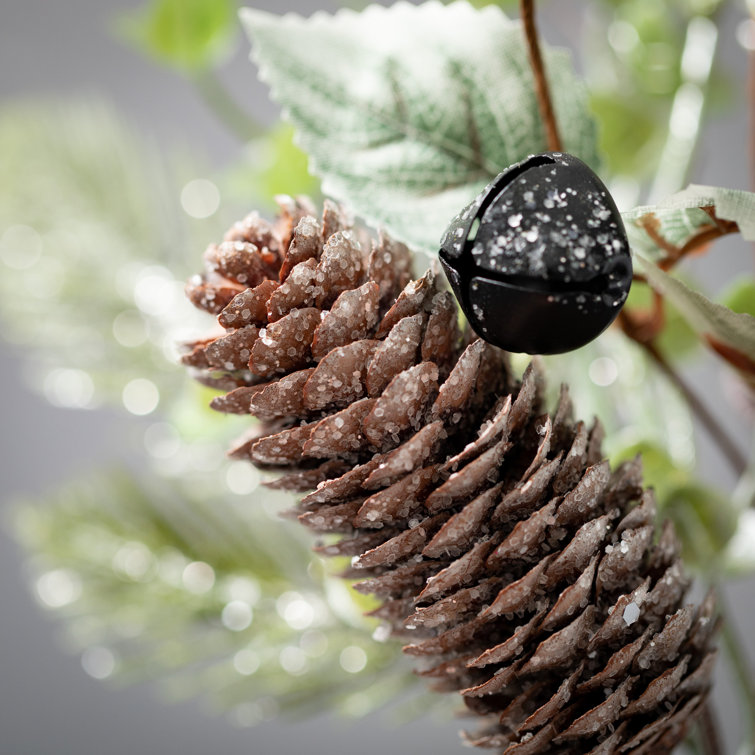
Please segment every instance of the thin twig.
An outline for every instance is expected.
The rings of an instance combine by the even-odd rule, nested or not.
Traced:
[[[684,380],[673,368],[652,342],[640,343],[662,371],[683,396],[694,414],[708,432],[710,436],[716,443],[738,477],[742,477],[748,466],[748,461],[739,448],[731,439],[715,417]]]
[[[748,146],[749,156],[750,178],[751,187],[755,192],[755,50],[749,50],[748,55],[748,76],[747,87],[749,110],[749,142]],[[753,29],[755,26],[755,17],[752,17],[750,23],[750,33],[753,34]]]
[[[703,704],[698,723],[700,731],[703,748],[705,755],[723,755],[720,731],[717,718],[711,704],[710,699]]]
[[[534,7],[534,0],[520,0],[521,17],[526,37],[530,62],[533,72],[535,83],[535,89],[539,107],[546,134],[548,149],[552,151],[561,151],[562,147],[543,64],[535,22]]]
[[[753,724],[755,720],[755,686],[751,675],[749,658],[736,629],[731,615],[726,606],[722,592],[718,590],[717,597],[718,610],[722,619],[721,628],[722,645],[727,655],[734,679],[737,683],[740,695],[740,701],[744,708],[744,720],[747,732],[745,746],[749,749],[743,750],[755,752],[755,734]]]

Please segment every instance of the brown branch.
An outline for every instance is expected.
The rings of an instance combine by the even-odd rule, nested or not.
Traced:
[[[727,434],[717,419],[686,382],[674,369],[655,345],[655,337],[662,327],[663,320],[662,297],[655,297],[652,311],[644,316],[629,313],[626,309],[619,313],[618,323],[627,336],[643,347],[659,368],[683,396],[693,414],[705,428],[733,469],[739,478],[748,468],[748,460],[737,445]]]
[[[755,361],[737,349],[717,339],[709,334],[704,334],[704,339],[711,349],[722,358],[741,373],[743,378],[752,382],[755,378]]]
[[[710,699],[703,704],[698,723],[705,755],[723,755],[723,750],[718,722],[712,707]]]
[[[543,64],[535,22],[534,9],[534,0],[520,0],[521,18],[524,28],[530,62],[534,77],[537,100],[546,134],[547,145],[550,151],[561,151],[562,147]]]
[[[651,342],[658,336],[665,326],[666,322],[663,295],[651,288],[652,301],[651,306],[647,311],[637,310],[630,310],[626,307],[619,313],[619,323],[626,334],[633,340],[642,344]]]
[[[660,232],[660,222],[654,213],[649,213],[639,218],[639,222],[645,232],[654,243],[660,248],[667,252],[668,257],[672,257],[678,253],[678,247],[665,239]]]
[[[659,351],[653,342],[640,343],[656,364],[683,396],[695,416],[706,429],[711,437],[716,443],[738,477],[742,477],[748,466],[748,460],[742,453],[739,447],[727,434],[716,418]]]
[[[701,226],[694,235],[690,238],[680,247],[668,241],[660,232],[660,223],[654,213],[649,213],[638,219],[639,224],[651,240],[667,254],[658,262],[658,267],[665,271],[669,270],[685,257],[703,250],[713,241],[725,235],[739,232],[738,223],[718,218],[712,205],[699,208],[710,216],[714,224]]]

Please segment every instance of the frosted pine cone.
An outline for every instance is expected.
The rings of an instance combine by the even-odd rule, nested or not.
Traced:
[[[275,226],[252,214],[206,253],[207,273],[187,288],[191,301],[217,316],[225,334],[193,344],[184,359],[205,382],[227,391],[212,402],[219,411],[255,414],[264,432],[240,444],[231,455],[283,471],[274,486],[308,493],[297,510],[300,521],[318,533],[342,536],[317,548],[322,555],[354,557],[349,575],[363,578],[355,587],[384,601],[374,613],[411,642],[404,651],[420,659],[419,671],[440,691],[459,690],[469,709],[487,722],[482,732],[467,737],[472,744],[518,755],[542,753],[665,753],[678,744],[707,695],[714,659],[712,597],[698,607],[682,604],[687,587],[672,526],[665,522],[656,543],[653,492],[642,490],[640,462],[626,463],[613,472],[601,456],[601,426],[574,422],[566,388],[552,416],[542,412],[542,381],[534,363],[515,383],[503,352],[479,340],[461,337],[453,297],[440,289],[433,271],[412,282],[408,250],[384,236],[373,242],[351,230],[337,207],[327,202],[322,222],[314,218],[308,205],[287,199]]]

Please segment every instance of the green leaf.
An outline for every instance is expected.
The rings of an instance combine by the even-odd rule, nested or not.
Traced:
[[[296,525],[286,526],[247,498],[202,493],[195,485],[132,476],[129,472],[115,472],[66,485],[45,500],[17,506],[14,532],[29,552],[34,591],[41,605],[65,618],[72,646],[86,655],[91,647],[111,658],[115,677],[128,682],[159,679],[172,696],[202,696],[237,722],[247,725],[263,720],[273,710],[296,717],[337,707],[363,714],[391,699],[391,690],[416,684],[396,642],[377,642],[369,635],[370,625],[350,599],[345,582],[328,577],[313,560],[308,537]],[[347,647],[357,665],[340,662]],[[374,686],[378,674],[383,688]]]
[[[695,332],[673,304],[664,301],[664,323],[663,328],[655,341],[656,345],[663,354],[673,360],[687,357],[691,355],[699,345],[699,340]],[[628,311],[637,310],[649,310],[652,305],[651,287],[639,281],[633,281],[625,306]]]
[[[722,304],[735,312],[747,314],[755,317],[755,280],[750,276],[742,276],[733,282],[729,289],[722,295]]]
[[[149,55],[177,69],[189,72],[208,67],[216,63],[230,52],[236,31],[236,0],[151,0],[146,6],[122,18],[118,26],[121,36]]]
[[[446,6],[434,1],[417,6],[402,2],[390,8],[371,6],[359,14],[344,9],[332,16],[320,12],[308,19],[290,14],[280,17],[249,8],[241,11],[241,19],[253,43],[253,57],[264,80],[296,129],[298,144],[310,155],[312,171],[323,179],[323,192],[349,205],[358,214],[420,250],[435,251],[446,224],[501,170],[546,146],[521,26],[492,5],[479,10],[462,1]],[[595,124],[589,113],[585,88],[576,76],[568,53],[546,48],[544,54],[564,147],[594,166],[598,163]]]
[[[640,455],[642,460],[643,476],[643,484],[654,489],[658,502],[662,505],[671,492],[690,482],[692,465],[682,465],[675,463],[665,449],[653,442],[643,440],[627,445],[616,450],[611,457],[612,464],[616,465]]]
[[[669,490],[661,502],[660,510],[674,522],[677,534],[682,542],[682,551],[685,562],[703,573],[709,573],[720,566],[723,553],[737,529],[738,514],[729,497],[725,497],[698,483],[691,482]]]
[[[656,233],[666,244],[680,248],[705,229],[715,229],[715,222],[701,207],[714,207],[717,218],[737,223],[742,237],[748,241],[755,241],[755,193],[692,184],[686,189],[673,195],[653,206],[640,206],[622,214],[632,249],[655,260],[665,255],[662,246],[647,231],[646,224],[650,221]]]
[[[670,300],[698,333],[717,350],[727,349],[739,355],[749,362],[755,365],[755,318],[749,314],[737,313],[724,306],[710,300],[700,293],[689,288],[680,280],[666,273],[646,258],[636,253],[635,257],[639,264],[640,268],[649,281],[650,285]]]
[[[751,509],[744,509],[740,515],[738,527],[728,545],[725,555],[725,567],[731,575],[747,575],[755,572],[755,512]]]
[[[293,196],[304,195],[314,198],[319,194],[319,181],[309,173],[307,156],[293,142],[293,129],[288,123],[280,122],[261,138],[253,140],[247,145],[242,161],[232,169],[227,177],[227,186],[234,196],[248,203],[250,196],[259,197],[259,202],[265,204],[273,211],[276,206],[272,200],[276,195],[285,194]]]
[[[601,153],[605,156],[606,165],[611,173],[635,176],[643,176],[651,171],[663,142],[658,139],[653,140],[657,133],[657,123],[648,112],[648,101],[636,96],[628,97],[621,92],[610,91],[592,94],[590,99],[591,107],[600,126],[599,132]]]

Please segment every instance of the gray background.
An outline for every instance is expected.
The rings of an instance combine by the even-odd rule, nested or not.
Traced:
[[[207,716],[197,703],[164,704],[152,686],[108,689],[82,672],[78,657],[63,653],[58,640],[59,629],[34,603],[28,591],[20,551],[4,532],[0,532],[0,755],[87,755],[91,753],[206,753],[272,755],[305,751],[314,753],[459,752],[456,721],[425,720],[396,728],[389,716],[378,714],[356,724],[326,717],[298,724],[269,723],[252,730],[236,730],[223,720]],[[84,93],[106,94],[144,130],[160,139],[199,143],[220,163],[232,160],[239,146],[206,110],[187,82],[134,56],[107,33],[116,11],[140,5],[136,0],[1,0],[0,5],[0,102],[16,97],[46,95],[61,97]],[[124,457],[133,421],[114,411],[80,412],[55,409],[28,390],[23,379],[23,352],[0,342],[0,503],[22,494],[38,494],[60,482]],[[736,78],[742,98],[735,112],[715,121],[704,135],[694,176],[697,182],[748,189],[744,90],[746,55],[735,41],[734,31],[745,12],[733,3],[724,16],[721,45],[722,63]],[[224,77],[259,119],[270,120],[276,115],[247,61],[243,42]],[[719,289],[735,270],[751,269],[750,249],[736,238],[720,242],[714,261],[704,260],[697,266],[713,292]],[[580,3],[544,3],[542,27],[549,41],[568,45],[579,39]],[[755,651],[753,608],[754,580],[738,582],[728,588],[730,602],[735,605],[752,655]],[[716,449],[702,436],[700,446],[702,475],[730,487],[732,478]],[[736,437],[746,444],[750,431],[746,418],[716,397],[712,403]],[[737,727],[736,704],[726,680],[717,687],[716,704],[727,730]],[[707,395],[720,392],[721,368],[709,363],[688,373]],[[305,2],[277,3],[270,0],[255,5],[278,12],[295,9],[306,13],[326,3]]]

